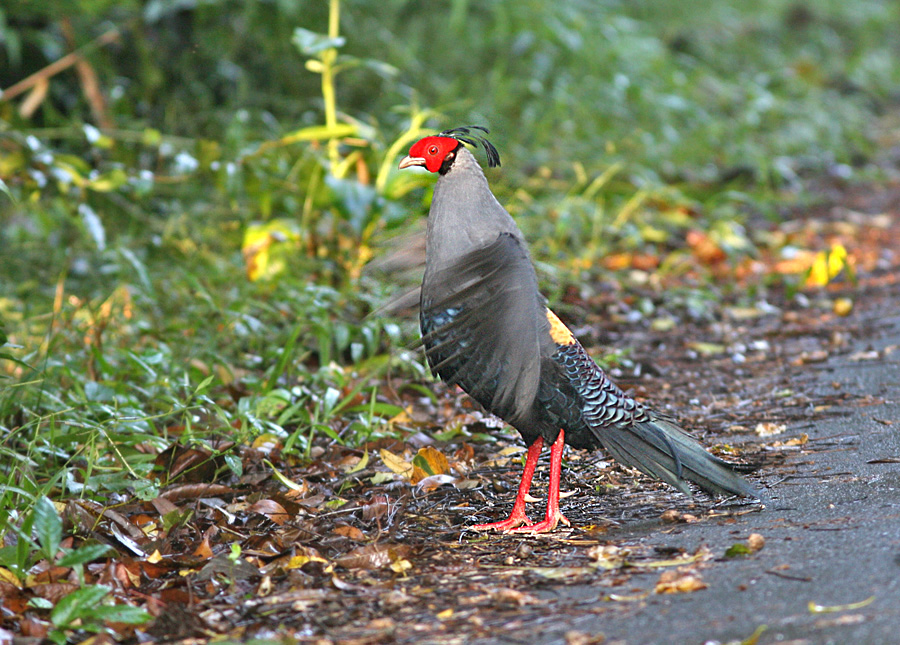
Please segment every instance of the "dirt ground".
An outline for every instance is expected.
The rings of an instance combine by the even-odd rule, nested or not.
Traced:
[[[798,220],[811,235],[840,236],[860,259],[857,277],[795,298],[749,308],[722,303],[715,316],[662,331],[599,316],[587,333],[606,343],[633,348],[629,372],[613,372],[619,382],[672,413],[722,454],[764,464],[753,477],[769,496],[764,504],[687,498],[593,454],[568,450],[563,473],[563,510],[573,525],[539,537],[486,535],[464,529],[469,524],[505,518],[515,493],[522,449],[514,435],[495,443],[477,443],[477,434],[496,432],[496,424],[473,409],[464,396],[437,386],[438,402],[413,398],[409,423],[433,430],[436,418],[466,430],[448,437],[424,431],[403,442],[379,442],[357,452],[335,446],[321,449],[316,463],[287,472],[304,489],[292,496],[273,492],[282,485],[260,468],[257,504],[276,502],[293,518],[287,522],[243,524],[245,564],[237,567],[221,553],[203,563],[192,584],[171,584],[147,637],[172,640],[226,634],[234,638],[274,638],[325,643],[785,643],[890,643],[900,631],[900,252],[899,190],[867,193]],[[416,484],[391,474],[426,445],[447,456],[452,474],[428,477]],[[542,497],[547,467],[542,460],[533,495]],[[341,506],[328,511],[328,500],[340,496]],[[389,467],[385,451],[399,460]],[[263,520],[276,518],[258,507]]]
[[[515,493],[522,449],[514,435],[494,443],[478,443],[478,433],[496,433],[496,423],[473,409],[465,396],[437,385],[438,401],[410,397],[410,424],[424,429],[404,442],[382,441],[355,451],[336,446],[322,447],[314,464],[284,471],[302,488],[286,495],[267,467],[257,471],[259,494],[225,499],[253,501],[258,517],[239,526],[246,561],[235,564],[214,544],[195,577],[176,583],[160,571],[159,616],[145,636],[156,639],[194,639],[226,634],[233,638],[273,638],[326,643],[782,643],[890,643],[900,631],[900,254],[890,240],[900,240],[900,190],[841,195],[844,202],[798,218],[798,229],[827,240],[839,236],[860,259],[856,279],[749,309],[722,303],[714,316],[686,322],[676,330],[626,324],[601,314],[579,331],[604,343],[633,348],[629,370],[613,372],[618,382],[676,416],[722,454],[764,464],[753,478],[769,496],[764,504],[687,498],[593,454],[568,450],[563,473],[563,510],[573,525],[539,537],[486,535],[464,529],[469,524],[505,518]],[[452,475],[431,476],[416,484],[395,475],[413,454],[428,445],[447,457]],[[435,419],[444,429],[455,424],[465,430],[435,439]],[[534,496],[545,491],[546,463],[541,461]],[[274,503],[293,519],[279,522],[267,505]],[[169,535],[169,551],[195,549]],[[385,452],[399,460],[388,468]],[[329,499],[342,502],[330,511]]]

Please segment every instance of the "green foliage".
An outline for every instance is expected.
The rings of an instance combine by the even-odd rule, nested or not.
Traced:
[[[14,524],[12,516],[6,515],[0,521],[0,530],[11,530],[17,535],[13,545],[0,548],[0,565],[23,581],[34,563],[43,559],[54,566],[73,568],[81,584],[79,588],[60,599],[55,605],[40,597],[35,597],[30,604],[36,609],[50,610],[49,615],[53,627],[47,637],[57,643],[65,643],[74,631],[100,632],[107,631],[105,624],[109,622],[136,624],[148,621],[151,616],[145,611],[132,606],[111,604],[110,587],[99,585],[84,585],[84,566],[101,558],[112,550],[107,544],[87,543],[73,549],[62,549],[63,524],[53,503],[47,497],[39,497],[19,525]]]
[[[152,616],[142,609],[123,605],[103,604],[104,600],[109,596],[111,588],[103,585],[92,585],[82,587],[62,598],[51,611],[50,617],[55,629],[48,634],[48,638],[59,645],[68,642],[68,634],[73,631],[80,630],[94,633],[105,632],[104,622],[135,624],[147,622]]]
[[[35,559],[44,559],[63,567],[74,567],[83,582],[83,565],[98,559],[110,551],[111,547],[101,544],[87,544],[75,549],[66,550],[58,557],[63,536],[63,525],[54,505],[47,497],[40,497],[35,502],[31,511],[19,527],[12,526],[18,536],[15,546],[2,548],[2,564],[23,581]]]

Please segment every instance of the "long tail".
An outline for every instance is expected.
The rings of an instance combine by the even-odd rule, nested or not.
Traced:
[[[692,494],[686,481],[692,481],[710,494],[722,496],[739,495],[761,499],[765,498],[735,470],[750,471],[755,467],[729,463],[707,452],[701,444],[687,434],[674,423],[651,413],[649,420],[626,426],[608,427],[593,430],[606,450],[620,463],[636,468],[646,474],[664,481],[687,495]]]

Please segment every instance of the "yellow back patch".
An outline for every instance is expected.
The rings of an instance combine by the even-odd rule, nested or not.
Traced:
[[[559,318],[550,310],[546,308],[546,317],[550,324],[550,334],[553,341],[559,345],[570,345],[575,344],[576,340],[573,334]]]

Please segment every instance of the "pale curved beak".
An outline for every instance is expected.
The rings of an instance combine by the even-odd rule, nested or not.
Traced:
[[[400,162],[398,168],[403,169],[408,168],[414,166],[425,166],[427,161],[423,158],[417,157],[412,157],[407,154]]]

